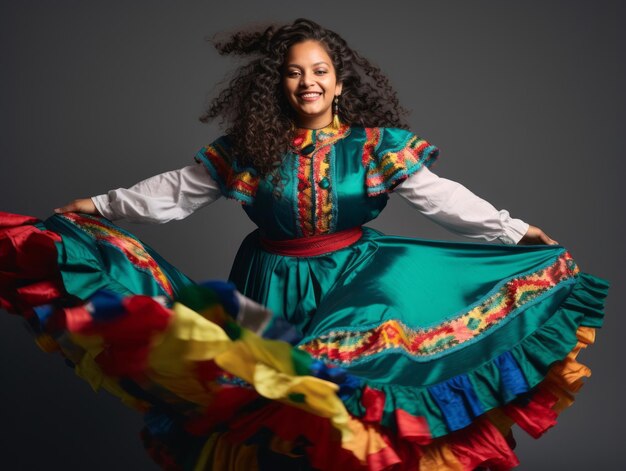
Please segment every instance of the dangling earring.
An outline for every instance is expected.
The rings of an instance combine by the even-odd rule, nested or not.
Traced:
[[[340,124],[339,113],[339,108],[338,104],[339,100],[339,95],[338,95],[334,97],[333,106],[333,117],[332,126],[333,128],[338,130],[340,128],[341,122]]]

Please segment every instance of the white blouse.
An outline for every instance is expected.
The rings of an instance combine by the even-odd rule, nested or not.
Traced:
[[[524,235],[530,225],[519,219],[511,218],[507,210],[497,210],[494,206],[477,196],[461,184],[438,176],[425,167],[423,167],[396,187],[394,192],[402,197],[425,216],[454,233],[468,237],[490,241],[496,240],[505,244],[516,244]],[[97,209],[104,217],[111,220],[124,219],[133,222],[162,223],[185,218],[195,211],[219,199],[221,195],[218,184],[200,162],[180,169],[171,171],[146,179],[128,188],[120,188],[91,198]]]

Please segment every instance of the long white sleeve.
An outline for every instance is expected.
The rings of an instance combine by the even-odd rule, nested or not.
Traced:
[[[520,219],[511,218],[507,210],[497,210],[493,205],[477,196],[461,184],[438,176],[424,167],[395,188],[394,193],[398,194],[409,202],[413,206],[430,219],[454,233],[472,238],[484,239],[490,241],[497,240],[506,244],[516,244],[524,235],[528,229],[529,225]]]
[[[99,212],[110,220],[125,219],[132,222],[163,223],[173,220],[183,219],[198,209],[207,205],[221,197],[218,185],[202,164],[198,163],[179,169],[160,174],[142,181],[127,189],[121,188],[91,198]]]

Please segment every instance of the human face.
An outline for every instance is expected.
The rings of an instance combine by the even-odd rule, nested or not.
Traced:
[[[316,41],[310,40],[292,45],[287,52],[283,69],[283,89],[289,103],[295,112],[298,126],[306,128],[317,129],[327,126],[333,121],[332,108],[334,97],[341,95],[342,85],[338,82],[332,60],[322,45]]]

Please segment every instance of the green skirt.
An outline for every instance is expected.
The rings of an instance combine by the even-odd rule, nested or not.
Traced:
[[[143,439],[154,458],[166,469],[418,469],[509,469],[518,463],[511,449],[510,428],[515,423],[535,437],[553,425],[559,412],[571,404],[589,370],[575,360],[580,350],[593,342],[595,329],[601,326],[608,282],[581,272],[567,251],[561,246],[513,246],[435,241],[391,236],[367,228],[358,242],[332,253],[310,257],[291,257],[263,251],[256,231],[246,238],[238,254],[228,283],[195,284],[132,235],[103,218],[72,214],[55,216],[45,221],[0,213],[0,306],[25,316],[38,334],[38,343],[47,351],[60,351],[92,385],[103,387],[146,415]],[[237,319],[268,316],[268,312],[250,299],[272,311],[256,335]]]
[[[306,258],[290,257],[267,252],[260,248],[258,231],[246,237],[236,258],[230,277],[242,293],[266,306],[296,329],[297,346],[319,359],[341,367],[364,380],[385,398],[379,422],[387,427],[395,427],[395,411],[399,408],[412,415],[426,417],[431,436],[439,437],[469,425],[474,418],[537,386],[553,363],[565,357],[578,344],[577,327],[598,328],[602,323],[602,302],[607,290],[606,281],[581,272],[564,247],[547,245],[519,246],[437,241],[385,235],[366,227],[363,237],[353,245],[329,254]],[[351,413],[359,416],[365,413],[360,398],[352,397],[345,402]]]

